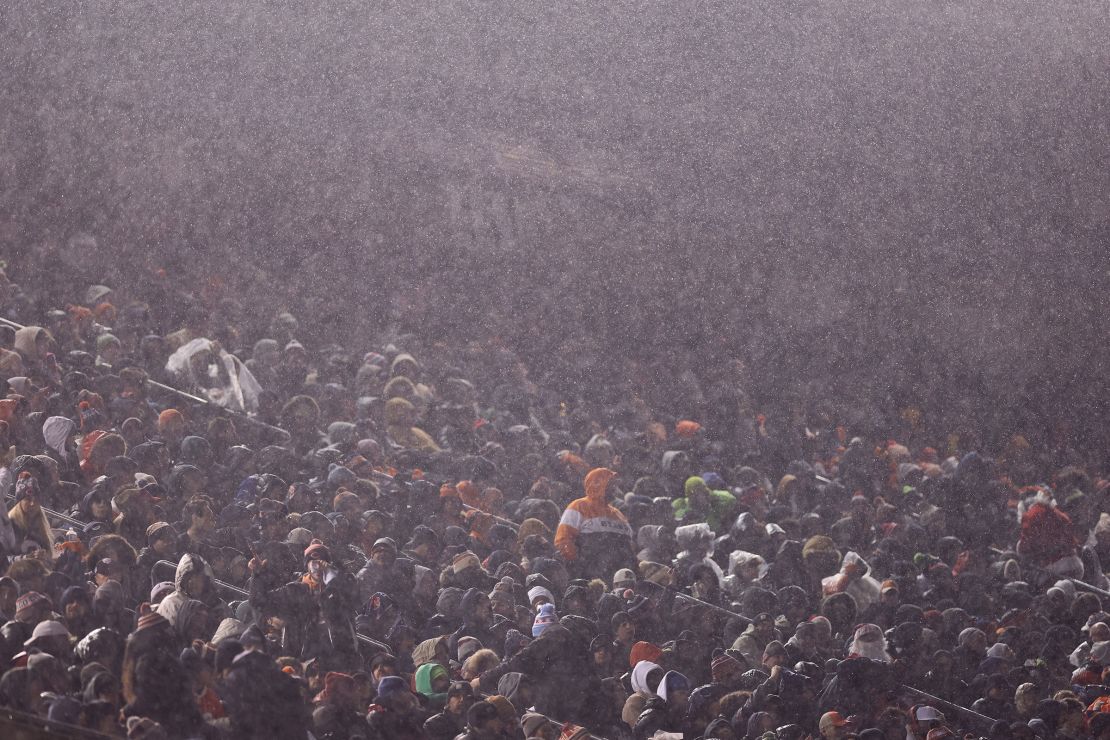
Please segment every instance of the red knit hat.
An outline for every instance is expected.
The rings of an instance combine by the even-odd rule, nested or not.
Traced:
[[[630,651],[629,667],[634,667],[639,662],[645,660],[657,663],[663,652],[661,648],[649,642],[643,641],[635,642]]]

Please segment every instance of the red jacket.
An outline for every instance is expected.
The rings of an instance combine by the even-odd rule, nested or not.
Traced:
[[[1066,514],[1044,503],[1037,502],[1024,513],[1021,523],[1021,533],[1018,545],[1018,552],[1038,566],[1046,566],[1062,558],[1075,554],[1077,543],[1072,522]]]

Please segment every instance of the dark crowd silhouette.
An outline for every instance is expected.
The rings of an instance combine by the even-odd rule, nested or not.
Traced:
[[[1107,462],[1098,416],[1011,404],[987,409],[983,395],[927,364],[901,366],[903,385],[877,386],[872,368],[808,377],[785,362],[778,377],[744,357],[692,354],[678,341],[623,356],[580,327],[530,325],[546,339],[507,341],[494,318],[462,342],[420,327],[453,325],[441,306],[398,304],[376,339],[339,342],[313,319],[227,291],[217,280],[185,287],[165,269],[128,284],[89,284],[24,253],[0,277],[0,491],[6,496],[0,521],[0,700],[11,719],[128,738],[316,738],[320,740],[656,738],[917,740],[1110,737],[1110,585],[1101,565],[1110,550]]]

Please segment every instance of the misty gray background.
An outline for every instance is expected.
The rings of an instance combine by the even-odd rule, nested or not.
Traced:
[[[870,363],[877,372],[921,373],[923,354],[940,364],[974,368],[997,394],[1035,381],[1103,394],[1110,224],[1110,6],[1103,2],[790,2],[146,3],[101,0],[87,3],[4,2],[0,12],[0,240],[9,255],[35,245],[90,279],[125,280],[162,265],[177,274],[215,273],[242,296],[256,291],[354,333],[379,329],[389,309],[422,330],[463,337],[529,316],[529,330],[574,325],[631,352],[670,342],[697,354],[729,341],[771,367],[811,354],[837,368]],[[66,241],[82,231],[96,236],[99,248],[74,255]]]

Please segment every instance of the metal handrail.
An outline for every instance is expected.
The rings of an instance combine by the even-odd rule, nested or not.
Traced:
[[[988,732],[997,720],[972,710],[902,683],[899,688],[905,693],[913,696],[925,703],[937,705],[943,709],[954,711],[958,714],[976,722],[981,728]]]

